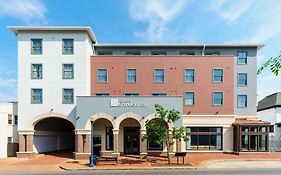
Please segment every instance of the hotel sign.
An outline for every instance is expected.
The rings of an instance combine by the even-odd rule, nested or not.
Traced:
[[[123,98],[111,98],[110,106],[113,107],[148,107],[148,103],[136,102],[132,102],[131,100]]]

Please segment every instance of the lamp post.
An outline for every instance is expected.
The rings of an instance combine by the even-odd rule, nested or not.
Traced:
[[[91,120],[91,145],[90,143],[91,147],[91,151],[90,162],[89,167],[94,167],[95,166],[94,161],[95,156],[94,153],[94,146],[93,131],[93,123]]]

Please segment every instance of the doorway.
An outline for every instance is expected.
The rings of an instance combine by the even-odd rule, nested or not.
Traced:
[[[124,154],[128,154],[137,155],[139,154],[140,138],[140,128],[138,127],[124,127]]]

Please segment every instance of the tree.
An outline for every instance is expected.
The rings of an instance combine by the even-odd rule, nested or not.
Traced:
[[[276,76],[278,76],[279,71],[281,68],[281,53],[280,55],[276,57],[272,57],[260,66],[257,72],[258,76],[264,69],[265,68],[270,67],[271,72]]]
[[[150,121],[147,121],[145,125],[148,133],[143,136],[142,140],[146,139],[151,143],[156,145],[160,145],[165,144],[167,149],[167,156],[169,165],[171,163],[170,158],[170,150],[171,148],[174,144],[174,140],[178,140],[181,141],[182,139],[186,141],[187,140],[185,127],[181,127],[179,128],[173,127],[171,133],[168,125],[170,124],[174,124],[180,117],[180,113],[174,109],[170,110],[164,109],[161,105],[157,104],[155,104],[155,108],[156,112],[155,116],[156,118]]]

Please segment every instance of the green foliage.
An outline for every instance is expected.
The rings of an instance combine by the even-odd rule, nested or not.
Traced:
[[[186,131],[185,127],[181,127],[179,128],[173,127],[170,132],[169,126],[170,124],[174,124],[180,117],[180,113],[174,109],[170,110],[164,109],[161,105],[157,104],[155,104],[155,108],[156,112],[155,116],[156,118],[150,121],[147,121],[146,124],[147,133],[142,139],[142,140],[146,139],[150,142],[154,144],[160,145],[165,144],[167,148],[167,153],[168,161],[170,164],[170,159],[169,152],[170,154],[170,149],[174,144],[174,140],[179,140],[181,141],[182,139],[186,141],[187,139],[186,134],[185,136]]]
[[[257,72],[258,75],[261,74],[261,73],[265,68],[270,67],[271,72],[276,76],[278,76],[279,71],[281,68],[281,53],[280,55],[276,57],[272,57],[260,66]]]

